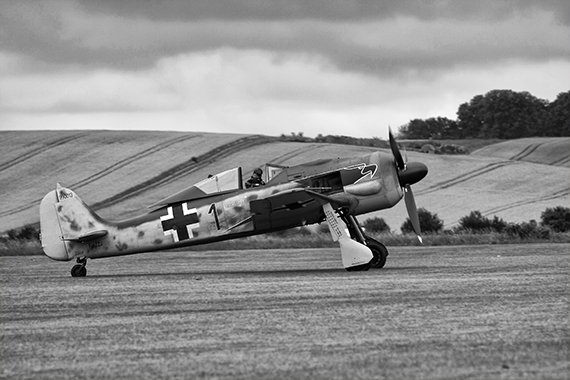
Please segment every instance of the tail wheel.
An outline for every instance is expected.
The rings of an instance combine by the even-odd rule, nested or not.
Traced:
[[[366,242],[368,247],[372,252],[374,257],[370,263],[371,268],[384,268],[388,254],[388,250],[383,244],[372,238],[366,236]]]
[[[74,277],[85,277],[87,273],[86,265],[87,263],[87,258],[77,258],[77,260],[76,260],[78,264],[73,266],[71,270],[71,276]]]

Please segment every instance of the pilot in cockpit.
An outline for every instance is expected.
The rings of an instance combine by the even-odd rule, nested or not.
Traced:
[[[258,187],[266,184],[265,183],[261,178],[263,173],[263,172],[261,168],[257,168],[255,169],[254,169],[253,173],[250,179],[248,179],[245,183],[246,188]]]

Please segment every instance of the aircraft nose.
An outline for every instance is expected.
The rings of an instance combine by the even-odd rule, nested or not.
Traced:
[[[420,162],[410,162],[406,164],[406,169],[398,173],[400,184],[403,187],[407,185],[411,185],[416,183],[422,180],[428,173],[428,169],[426,165]]]

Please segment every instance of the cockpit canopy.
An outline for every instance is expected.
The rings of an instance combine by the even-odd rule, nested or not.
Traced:
[[[242,171],[240,166],[220,173],[215,175],[210,175],[205,179],[183,190],[155,203],[148,207],[153,209],[175,203],[195,199],[206,197],[206,196],[218,193],[243,189],[242,176]]]

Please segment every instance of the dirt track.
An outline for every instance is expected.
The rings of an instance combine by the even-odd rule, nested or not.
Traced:
[[[70,278],[71,263],[57,263],[43,257],[0,257],[0,379],[167,379],[188,378],[289,379],[456,378],[491,379],[567,379],[570,375],[570,259],[570,245],[548,245],[391,248],[386,269],[357,273],[345,272],[340,266],[340,256],[337,249],[227,252],[166,252],[88,262],[87,278]]]

